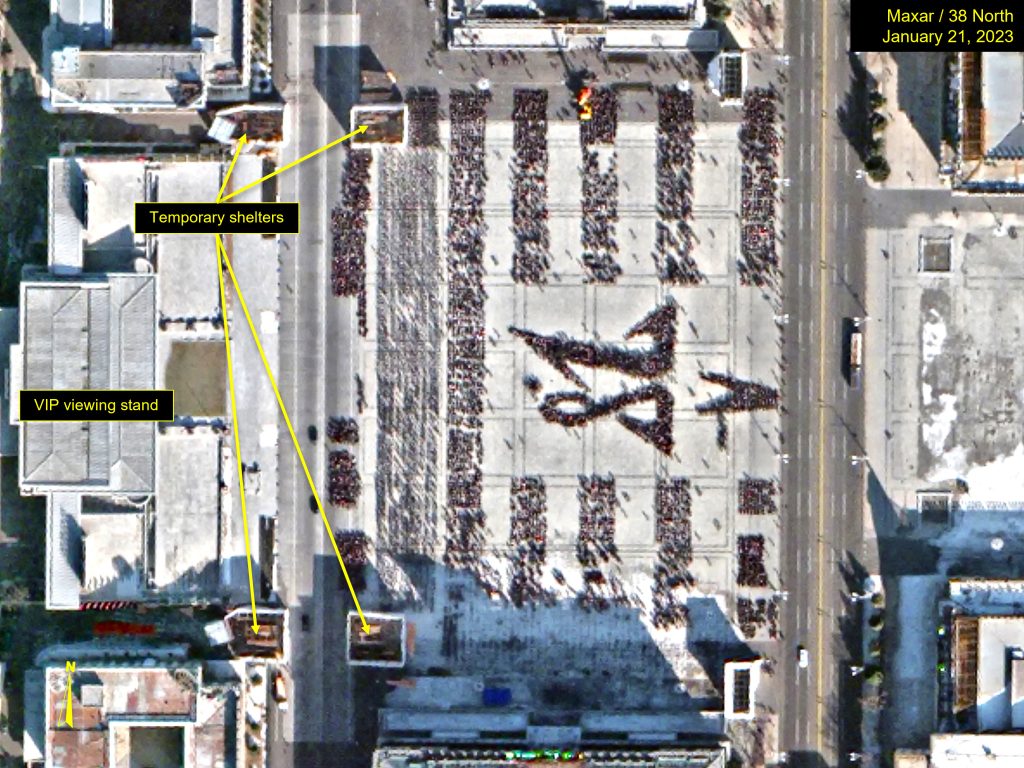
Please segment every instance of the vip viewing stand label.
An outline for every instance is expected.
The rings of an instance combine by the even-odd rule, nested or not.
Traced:
[[[198,203],[136,202],[135,207],[135,233],[140,234],[299,234],[299,204],[295,202],[239,203]]]
[[[23,422],[143,421],[169,422],[174,420],[174,390],[21,390],[19,394],[19,420]]]

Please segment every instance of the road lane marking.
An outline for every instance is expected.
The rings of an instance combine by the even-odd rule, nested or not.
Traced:
[[[368,635],[370,630],[362,610],[330,525],[295,432],[289,415],[283,401],[275,378],[270,367],[260,339],[230,262],[221,247],[219,253],[222,264],[227,270],[252,336],[264,366],[265,372],[274,392],[281,414],[284,419],[310,488],[317,504],[320,515],[340,566],[354,604],[362,622],[362,628]],[[223,280],[223,269],[218,271]],[[221,240],[218,235],[218,246]]]
[[[818,537],[819,559],[817,600],[819,617],[824,616],[824,541],[825,519],[824,514],[825,476],[824,457],[821,452],[825,433],[825,407],[822,401],[818,408],[819,422],[818,504]],[[824,708],[823,653],[825,643],[824,630],[825,622],[819,618],[817,626],[817,665],[815,709],[816,752],[827,762],[823,749]],[[825,350],[825,311],[827,295],[827,280],[822,278],[819,290],[819,391],[824,393],[826,355]],[[827,228],[823,225],[820,230],[820,263],[824,278],[824,271],[827,267]],[[827,94],[829,63],[827,55],[823,55],[820,85],[822,94]],[[823,164],[820,180],[819,206],[825,204],[827,188],[827,164]],[[822,40],[828,40],[828,3],[820,5]],[[827,150],[827,116],[823,115],[820,121],[820,140],[823,153]]]
[[[324,145],[288,164],[270,173],[218,200],[218,202],[224,202],[240,194],[289,169],[353,137],[363,133],[367,130],[367,126],[361,125],[357,129],[352,131],[347,134]]]

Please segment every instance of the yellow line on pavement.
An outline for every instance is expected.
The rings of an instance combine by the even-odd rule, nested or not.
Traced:
[[[241,505],[249,587],[253,619],[252,627],[255,633],[259,629],[256,606],[248,521],[241,453],[232,358],[223,270],[220,265],[223,246],[221,235],[216,234],[217,253],[216,255],[221,307],[222,324],[224,336],[229,385],[231,413]]]
[[[821,167],[819,203],[820,247],[819,324],[819,399],[818,472],[818,594],[817,606],[818,622],[816,677],[816,750],[821,759],[827,762],[823,750],[823,735],[826,721],[824,694],[825,622],[825,571],[826,567],[825,516],[825,465],[826,367],[828,363],[826,352],[826,299],[828,279],[827,222],[826,194],[827,188],[827,162],[825,158],[827,147],[828,114],[826,105],[828,78],[828,3],[823,1],[821,28],[822,32],[821,105],[820,131],[821,151]]]
[[[361,621],[364,632],[369,633],[369,627],[339,549],[319,495],[300,446],[288,413],[267,359],[259,337],[232,267],[224,251],[219,234],[217,240],[220,258],[228,273],[264,366],[266,374],[273,389],[280,410],[286,424],[309,486],[318,508],[323,523]]]

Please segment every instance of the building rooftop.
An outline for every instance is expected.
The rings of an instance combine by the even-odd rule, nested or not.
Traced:
[[[1024,686],[1024,667],[1021,663],[1024,658],[1024,616],[985,616],[978,619],[977,650],[977,724],[980,731],[998,732],[1024,726],[1024,699],[1018,695]]]
[[[604,51],[675,50],[687,49],[708,52],[717,50],[719,37],[716,30],[702,28],[706,19],[703,0],[510,0],[459,0],[452,3],[449,13],[450,43],[452,48],[484,49],[517,48],[562,50],[580,44],[587,46],[599,39]]]
[[[1001,158],[1024,158],[1024,80],[1024,52],[994,51],[982,53],[982,98],[985,111],[984,134],[984,151],[987,156]]]
[[[155,317],[156,282],[152,275],[120,274],[73,281],[50,277],[21,283],[21,345],[23,383],[20,389],[154,389]],[[21,485],[34,491],[61,490],[105,491],[113,493],[146,494],[154,490],[154,423],[103,422],[58,422],[50,423],[23,423],[21,433]]]
[[[252,629],[252,611],[247,608],[239,608],[228,614],[223,620],[228,636],[228,642],[233,656],[240,658],[279,658],[283,654],[285,634],[285,612],[280,609],[262,609],[258,610],[259,633],[254,633]]]
[[[48,272],[33,272],[22,284],[19,343],[11,347],[11,389],[174,389],[175,423],[119,422],[21,423],[19,433],[22,491],[47,496],[47,603],[51,608],[78,609],[80,600],[141,600],[156,596],[177,602],[208,602],[248,592],[242,530],[224,491],[235,475],[227,412],[226,368],[214,241],[210,236],[135,235],[134,204],[141,201],[181,202],[216,199],[227,163],[220,157],[173,160],[134,154],[50,159],[50,256]],[[276,243],[254,234],[226,237],[229,254],[236,245],[245,255],[235,262],[239,270],[250,259],[264,266],[276,253]],[[263,158],[245,155],[236,162],[235,179],[259,179]],[[250,388],[262,370],[251,365],[237,377],[242,399],[256,397]],[[260,452],[261,477],[272,475],[275,465]],[[258,535],[258,515],[253,515],[252,536]],[[242,344],[238,355],[256,355]],[[253,412],[265,426],[264,410]],[[264,308],[268,297],[254,294]]]
[[[43,61],[46,103],[56,110],[167,110],[203,108],[207,100],[219,99],[217,84],[223,82],[225,68],[231,70],[230,81],[247,85],[249,52],[241,41],[240,8],[229,0],[155,0],[142,7],[128,0],[51,0],[51,24],[43,33]],[[247,86],[243,95],[233,90],[228,97],[235,101],[249,97]]]
[[[206,428],[189,434],[181,430],[168,430],[159,440],[157,510],[155,517],[153,587],[165,593],[204,594],[216,593],[220,579],[220,550],[223,540],[221,490],[222,436]]]
[[[175,668],[146,666],[85,666],[81,662],[71,674],[63,667],[48,667],[45,671],[45,765],[50,768],[92,768],[103,765],[145,765],[157,767],[196,768],[228,764],[236,748],[235,725],[239,720],[237,684],[221,681],[214,685],[206,684],[201,666],[186,662]],[[71,687],[72,725],[67,725],[68,683]]]
[[[1019,190],[1024,184],[1019,160],[1024,157],[1024,53],[1007,51],[961,52],[958,57],[959,75],[954,81],[960,137],[958,151],[959,166],[956,170],[955,185],[967,190]]]
[[[544,760],[542,751],[536,751],[538,765],[548,768],[564,764],[567,768],[589,768],[596,765],[611,768],[725,768],[727,758],[724,748],[715,746],[669,749],[590,751],[575,754],[574,760]],[[464,768],[500,768],[512,762],[522,766],[525,761],[517,760],[504,750],[428,748],[400,748],[388,747],[375,751],[373,761],[374,768],[430,768],[445,766]]]

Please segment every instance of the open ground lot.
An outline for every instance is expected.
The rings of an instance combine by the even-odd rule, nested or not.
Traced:
[[[904,227],[876,233],[869,245],[869,258],[877,262],[877,281],[871,291],[881,315],[868,322],[866,340],[872,378],[871,402],[885,426],[871,451],[873,465],[895,507],[912,511],[904,522],[914,527],[922,521],[912,512],[918,508],[918,491],[954,491],[960,509],[983,509],[993,503],[1008,511],[1024,509],[1018,479],[1024,448],[1021,415],[1024,404],[1024,365],[1014,351],[1024,330],[1024,311],[1008,298],[1024,276],[1024,247],[1018,233],[1019,220],[974,213],[956,218],[949,213],[939,220],[929,216],[914,217]]]

